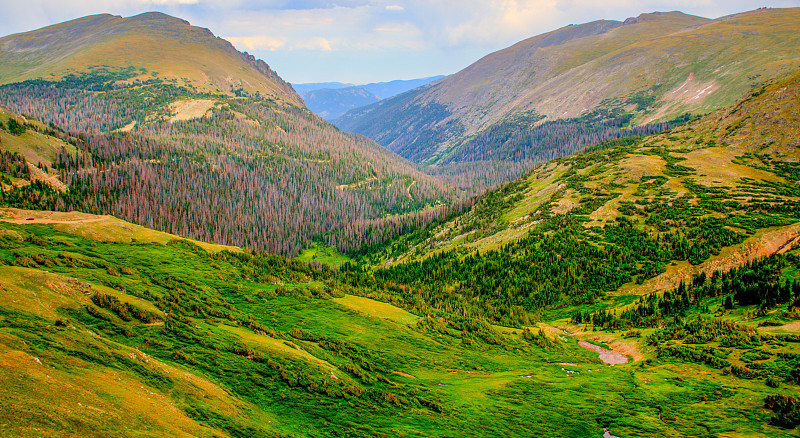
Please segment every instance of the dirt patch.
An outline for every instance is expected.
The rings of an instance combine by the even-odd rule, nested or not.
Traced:
[[[137,122],[135,120],[131,122],[123,127],[118,129],[117,131],[120,132],[129,132],[136,126]]]
[[[65,213],[46,211],[30,211],[11,208],[0,209],[0,216],[5,217],[0,220],[11,223],[20,224],[62,224],[85,223],[96,222],[108,219],[112,216],[107,215],[99,216],[80,213]]]
[[[582,347],[598,353],[600,360],[607,364],[611,366],[619,364],[624,364],[628,362],[628,358],[624,355],[620,353],[610,350],[604,348],[590,343],[586,341],[579,341],[578,344]]]
[[[67,187],[55,175],[50,175],[28,161],[29,179],[32,181],[39,181],[49,185],[53,188],[62,192],[66,192]]]
[[[170,124],[176,121],[183,121],[200,118],[206,116],[215,106],[215,101],[207,99],[200,99],[196,100],[193,100],[174,102],[170,105],[170,110],[173,112],[174,116],[169,119]]]
[[[18,224],[60,224],[83,223],[97,222],[109,218],[109,216],[97,216],[99,217],[92,218],[72,220],[59,220],[39,218],[27,219],[2,219],[3,221]]]
[[[717,271],[726,271],[757,259],[776,253],[782,253],[788,251],[797,241],[800,234],[800,222],[786,227],[774,228],[757,234],[743,243],[740,247],[726,248],[716,257],[702,264],[700,270],[708,275]]]
[[[416,379],[417,377],[413,375],[406,373],[398,371],[392,371],[392,373],[399,375],[403,377],[412,378]]]
[[[800,321],[794,321],[781,326],[777,326],[765,327],[759,328],[759,331],[772,332],[777,332],[775,331],[784,332],[793,332],[797,333],[800,332]]]
[[[351,189],[356,188],[361,186],[366,185],[372,182],[377,181],[377,177],[373,176],[361,181],[351,184],[346,184],[337,186],[338,190]],[[409,191],[409,195],[410,197],[410,193]]]
[[[704,101],[709,96],[720,88],[720,84],[713,80],[709,81],[703,81],[698,79],[692,71],[683,83],[668,92],[662,97],[663,105],[654,113],[648,116],[642,123],[648,123],[660,119],[673,112],[686,107],[686,105],[696,105]]]
[[[614,295],[642,295],[653,292],[672,289],[678,286],[681,281],[690,281],[692,277],[704,272],[709,276],[714,272],[725,272],[755,260],[777,253],[784,253],[800,242],[800,222],[786,227],[777,227],[760,231],[746,240],[741,244],[731,247],[724,248],[719,255],[715,256],[698,266],[693,266],[684,260],[667,267],[666,272],[648,280],[641,285],[628,284],[619,289]]]
[[[555,214],[566,214],[580,204],[580,200],[577,198],[569,195],[565,195],[565,196],[557,201],[551,211]]]

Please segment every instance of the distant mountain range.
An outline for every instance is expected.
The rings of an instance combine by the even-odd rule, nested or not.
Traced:
[[[444,77],[440,75],[426,78],[407,80],[398,80],[358,85],[335,82],[292,84],[295,89],[303,98],[307,106],[314,112],[329,121],[338,118],[350,110],[373,103],[383,99],[389,98],[412,89],[428,84]]]
[[[604,20],[569,26],[521,42],[487,56],[463,70],[428,86],[351,111],[334,122],[342,129],[364,134],[412,161],[437,165],[481,161],[539,162],[576,152],[593,142],[635,133],[650,133],[664,128],[651,124],[667,122],[687,113],[698,116],[730,104],[761,80],[800,66],[800,8],[788,9],[762,9],[712,20],[676,12],[644,14],[621,22]]]

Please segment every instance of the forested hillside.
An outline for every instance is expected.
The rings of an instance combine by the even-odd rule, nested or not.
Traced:
[[[266,95],[266,91],[237,85],[226,92],[208,90],[214,81],[203,84],[168,79],[146,69],[150,60],[144,52],[141,60],[130,58],[132,65],[116,67],[97,64],[53,79],[33,79],[0,87],[0,104],[16,113],[11,118],[32,129],[26,133],[0,132],[0,149],[6,141],[41,136],[69,147],[53,150],[41,160],[42,170],[66,184],[66,192],[37,183],[5,192],[5,205],[111,214],[156,229],[200,239],[294,256],[315,238],[335,239],[343,247],[356,248],[374,220],[429,208],[455,200],[453,191],[437,180],[420,172],[412,165],[364,137],[341,132],[306,109],[290,87],[284,94]],[[97,34],[110,25],[112,31],[125,24],[139,30],[156,29],[148,36],[165,44],[177,44],[199,31],[186,23],[159,15],[146,15],[98,25]],[[6,47],[21,40],[40,40],[43,32],[52,41],[65,25],[58,25],[47,29],[6,38]],[[265,73],[261,80],[283,86],[277,75]],[[127,31],[114,39],[114,44],[124,43],[133,33]],[[190,52],[203,41],[191,40]],[[191,63],[170,68],[191,68]],[[85,47],[77,53],[87,57]]]
[[[334,122],[345,130],[364,134],[412,161],[452,167],[452,163],[477,162],[508,162],[534,164],[569,155],[597,142],[634,135],[651,135],[689,117],[701,115],[730,104],[755,85],[778,74],[786,74],[800,64],[797,50],[800,9],[764,9],[712,20],[676,12],[646,14],[620,22],[605,20],[567,27],[529,39],[489,55],[465,69],[433,84],[351,112]],[[514,173],[498,172],[508,178]]]
[[[478,199],[468,211],[427,229],[410,234],[365,257],[372,263],[390,267],[375,272],[376,279],[404,285],[392,298],[413,308],[429,306],[489,319],[503,325],[524,325],[574,306],[600,303],[624,286],[646,290],[673,285],[696,275],[730,267],[793,246],[800,230],[800,192],[798,188],[800,73],[761,86],[732,106],[653,137],[635,137],[599,144],[586,153],[549,162],[516,181]]]
[[[413,313],[369,296],[409,306],[395,295],[408,287],[378,274],[370,281],[363,275],[226,247],[195,243],[108,217],[81,214],[0,209],[0,421],[10,435],[87,436],[134,435],[231,437],[378,436],[602,436],[604,428],[618,436],[721,435],[742,432],[754,437],[792,437],[797,423],[797,334],[790,326],[797,318],[800,259],[796,251],[727,274],[698,279],[668,295],[644,297],[629,313],[605,313],[588,306],[570,316],[515,329],[489,324],[486,317],[446,306],[426,305],[427,292],[420,295]],[[608,367],[590,349],[615,348],[616,365]],[[764,295],[754,294],[752,284],[769,285]],[[686,327],[676,315],[697,320]]]

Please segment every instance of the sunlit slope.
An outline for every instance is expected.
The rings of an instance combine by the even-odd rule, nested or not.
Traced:
[[[552,161],[532,171],[525,177],[480,199],[470,212],[423,234],[424,239],[410,240],[394,247],[399,250],[412,241],[414,246],[400,251],[389,249],[383,254],[392,262],[428,257],[439,252],[456,250],[465,252],[495,250],[561,221],[577,221],[587,233],[582,239],[602,241],[607,230],[618,230],[620,225],[631,226],[656,239],[664,239],[670,232],[696,246],[704,254],[688,257],[703,270],[726,269],[785,248],[797,235],[800,218],[796,210],[800,195],[797,186],[800,93],[800,74],[794,74],[756,89],[733,105],[658,135],[603,144],[584,154]],[[744,249],[718,253],[729,245]],[[712,229],[733,235],[726,237],[716,236]],[[703,244],[692,239],[700,239],[712,246],[701,250]],[[719,261],[726,253],[731,262]],[[683,273],[700,271],[695,267]],[[645,278],[653,275],[642,272]]]
[[[732,103],[755,84],[779,74],[786,74],[799,64],[800,8],[759,10],[713,20],[691,16],[677,12],[645,14],[625,22],[601,21],[567,27],[529,39],[489,55],[463,70],[436,83],[349,113],[336,122],[342,128],[367,135],[384,145],[415,161],[436,162],[466,161],[492,156],[492,149],[509,147],[512,151],[496,158],[519,160],[514,151],[529,148],[525,159],[548,158],[547,151],[558,150],[559,144],[545,144],[545,151],[526,145],[509,146],[514,134],[549,121],[574,120],[579,123],[591,123],[598,117],[615,117],[633,126],[668,120],[685,113],[704,114]]]
[[[746,433],[758,437],[791,436],[792,431],[769,424],[772,414],[761,407],[764,396],[784,393],[791,387],[767,388],[761,379],[746,379],[696,364],[664,359],[642,339],[632,339],[605,332],[586,332],[558,321],[527,329],[500,327],[431,309],[415,314],[365,296],[387,298],[391,290],[365,282],[352,286],[352,276],[264,255],[206,251],[186,241],[138,229],[131,239],[108,240],[100,230],[126,225],[98,217],[12,210],[0,213],[0,424],[13,436],[233,436],[379,436],[391,431],[392,436],[508,436],[553,435],[569,437],[603,436],[603,427],[620,436]],[[627,354],[627,363],[608,367],[592,352],[577,345],[579,340],[604,344]],[[794,344],[781,341],[797,331],[789,327],[767,328],[781,346],[771,354],[792,353]],[[742,364],[754,355],[737,354],[730,363]],[[73,224],[43,222],[47,217]],[[18,217],[35,217],[33,221],[13,221]],[[784,368],[786,360],[779,358],[772,361]]]
[[[195,88],[199,91],[232,93],[236,89],[284,100],[302,106],[302,100],[293,89],[262,61],[237,51],[230,43],[213,35],[208,29],[191,26],[188,22],[158,12],[151,12],[127,18],[105,14],[85,17],[33,31],[8,36],[0,39],[0,83],[11,83],[34,79],[57,80],[71,74],[78,76],[91,72],[125,73],[116,79],[124,81],[160,79]]]

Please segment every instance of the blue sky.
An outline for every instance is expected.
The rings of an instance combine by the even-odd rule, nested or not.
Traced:
[[[240,50],[247,51],[266,61],[286,80],[295,83],[333,81],[360,83],[415,78],[456,72],[487,54],[529,37],[565,26],[601,19],[621,20],[647,12],[679,10],[686,13],[712,18],[762,7],[783,7],[800,6],[800,0],[753,1],[749,0],[566,0],[387,0],[297,0],[34,0],[16,1],[2,0],[3,6],[0,10],[0,36],[25,31],[91,14],[104,13],[126,16],[156,10],[185,19],[231,41]]]

